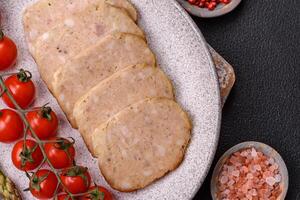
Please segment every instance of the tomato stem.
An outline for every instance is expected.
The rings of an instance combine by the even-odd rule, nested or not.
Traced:
[[[3,92],[4,90],[8,97],[11,101],[20,115],[25,126],[24,133],[24,142],[26,139],[27,130],[28,130],[32,133],[31,134],[40,148],[44,158],[45,162],[47,162],[50,168],[55,175],[58,181],[58,185],[62,185],[62,186],[64,190],[69,196],[72,200],[75,200],[75,195],[70,192],[62,182],[61,177],[60,179],[59,171],[54,168],[54,167],[48,158],[43,146],[44,143],[40,140],[31,126],[26,117],[26,110],[23,110],[18,104],[11,93],[6,86],[3,79],[3,75],[0,75],[0,86]],[[30,78],[32,77],[31,73],[28,71],[23,70],[25,74],[28,73]]]
[[[52,110],[51,107],[47,106],[43,106],[41,109],[41,113],[40,111],[42,117],[48,120],[49,121],[53,120],[52,119],[51,114]]]
[[[4,38],[4,34],[2,30],[0,28],[0,40],[1,42]]]
[[[43,144],[48,143],[53,143],[64,142],[64,140],[43,140],[42,142]]]
[[[32,77],[31,71],[30,73],[29,71],[22,69],[20,69],[19,73],[17,75],[18,79],[22,82],[28,82]]]
[[[4,96],[2,95],[6,93],[6,90],[2,90],[0,94],[0,97]]]
[[[19,74],[17,73],[13,72],[15,73],[5,73],[1,74],[1,77],[9,76]]]

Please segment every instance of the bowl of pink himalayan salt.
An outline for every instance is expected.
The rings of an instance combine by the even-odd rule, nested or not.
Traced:
[[[230,200],[234,199],[247,200],[258,200],[262,199],[273,200],[284,200],[288,189],[289,180],[287,167],[284,161],[277,151],[271,147],[265,144],[251,141],[238,144],[230,149],[221,157],[216,166],[213,173],[211,183],[211,192],[213,200]]]

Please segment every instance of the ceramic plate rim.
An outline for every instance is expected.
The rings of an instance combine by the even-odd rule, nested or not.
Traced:
[[[202,42],[203,46],[205,46],[205,52],[209,61],[209,66],[210,64],[211,69],[214,73],[215,78],[215,82],[218,86],[219,84],[217,76],[217,73],[212,57],[210,53],[205,39],[201,31],[193,20],[189,15],[186,10],[182,7],[178,1],[174,0],[172,0],[176,6],[178,10],[182,11],[179,14],[183,15],[185,19],[189,22],[194,31]],[[192,195],[194,197],[202,186],[203,182],[206,178],[210,169],[215,156],[219,141],[221,125],[222,106],[220,93],[218,93],[219,102],[218,103],[218,114],[219,112],[218,120],[216,139],[213,145],[214,145],[208,164],[204,173],[204,175],[201,180],[199,180],[197,189],[196,189]]]

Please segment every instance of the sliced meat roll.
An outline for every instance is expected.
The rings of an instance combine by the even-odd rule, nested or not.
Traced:
[[[78,101],[75,105],[73,114],[80,131],[87,145],[92,153],[93,154],[91,134],[98,125],[103,123],[115,114],[131,104],[146,98],[155,97],[163,97],[171,99],[174,97],[171,84],[169,80],[166,76],[160,69],[145,65],[140,65],[127,68],[115,74],[111,77],[105,80],[96,86],[80,99]]]
[[[168,99],[158,98],[153,99],[148,99],[130,106],[117,114],[107,122],[99,126],[95,131],[92,136],[94,148],[99,160],[99,164],[102,174],[110,185],[115,189],[126,192],[132,191],[143,188],[176,168],[181,163],[185,153],[186,148],[190,139],[191,125],[187,115],[176,102]]]
[[[138,21],[137,20],[138,17],[137,12],[134,6],[127,0],[105,0],[105,2],[113,6],[124,9],[134,21]],[[92,0],[94,1],[96,0]]]
[[[102,39],[106,36],[115,32],[132,33],[144,37],[143,33],[141,30],[128,15],[121,10],[104,3],[98,3],[100,4],[90,6],[82,12],[75,15],[70,18],[64,19],[66,20],[48,32],[44,33],[37,41],[35,46],[35,50],[33,55],[39,67],[40,74],[51,90],[51,81],[52,83],[54,73],[61,67],[67,63],[69,59],[77,55]]]
[[[137,14],[135,8],[126,0],[83,0],[85,1],[79,0],[39,0],[34,4],[28,7],[25,11],[23,17],[23,23],[26,37],[28,42],[30,46],[35,43],[36,39],[44,33],[48,31],[61,22],[73,15],[84,10],[84,9],[93,4],[97,4],[100,2],[105,2],[113,6],[121,8],[125,10],[130,14],[131,18],[135,21],[137,20]]]
[[[75,102],[91,88],[114,73],[129,66],[138,65],[136,64],[144,63],[149,66],[155,66],[155,56],[148,47],[145,41],[140,37],[132,34],[118,33],[109,35],[87,50],[70,60],[67,65],[60,67],[54,75],[54,79],[52,80],[53,92],[72,125],[76,128],[76,124],[72,116]]]

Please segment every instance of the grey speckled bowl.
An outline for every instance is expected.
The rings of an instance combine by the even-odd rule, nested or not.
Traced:
[[[135,5],[139,13],[139,24],[145,32],[150,46],[157,56],[158,63],[167,74],[173,82],[176,93],[176,97],[179,102],[189,114],[193,123],[193,129],[191,141],[186,154],[184,161],[176,170],[144,189],[133,193],[121,193],[111,189],[118,200],[185,200],[192,199],[204,180],[211,165],[216,149],[219,136],[221,113],[221,107],[219,87],[215,69],[204,39],[200,31],[182,7],[175,0],[132,0],[131,2]],[[36,0],[8,0],[10,1],[0,0],[3,19],[2,20],[4,31],[12,38],[16,41],[19,50],[18,63],[17,68],[25,67],[32,71],[34,80],[37,85],[38,95],[34,106],[41,105],[48,101],[61,119],[60,131],[61,135],[65,137],[72,136],[76,141],[76,149],[77,153],[76,160],[78,164],[86,165],[89,169],[94,181],[98,184],[109,188],[98,168],[97,160],[92,158],[77,130],[72,129],[56,101],[39,77],[36,64],[30,55],[25,40],[22,25],[22,10]],[[1,157],[0,164],[21,190],[28,184],[28,180],[24,174],[14,169],[12,163],[6,161],[10,160],[10,152],[11,146],[2,146],[0,150]],[[24,199],[32,200],[34,198],[28,193],[23,193]],[[0,106],[3,106],[0,101]]]
[[[221,16],[226,14],[232,11],[233,10],[240,4],[241,0],[231,0],[231,1],[228,5],[220,4],[214,9],[216,10],[211,11],[205,8],[202,8],[192,5],[185,0],[177,0],[187,11],[196,16],[204,18],[209,18]]]
[[[236,152],[240,150],[249,148],[253,147],[259,151],[263,152],[263,153],[269,157],[272,157],[279,166],[279,171],[282,177],[282,180],[280,184],[281,188],[283,192],[282,193],[279,197],[278,200],[284,200],[287,193],[289,182],[288,170],[284,161],[280,155],[276,150],[269,146],[263,143],[250,141],[251,142],[244,142],[237,145],[231,148],[223,154],[223,155],[219,160],[213,172],[211,183],[211,194],[214,200],[218,200],[216,196],[217,190],[216,184],[217,182],[217,178],[221,170],[223,165],[226,161],[229,156]]]

